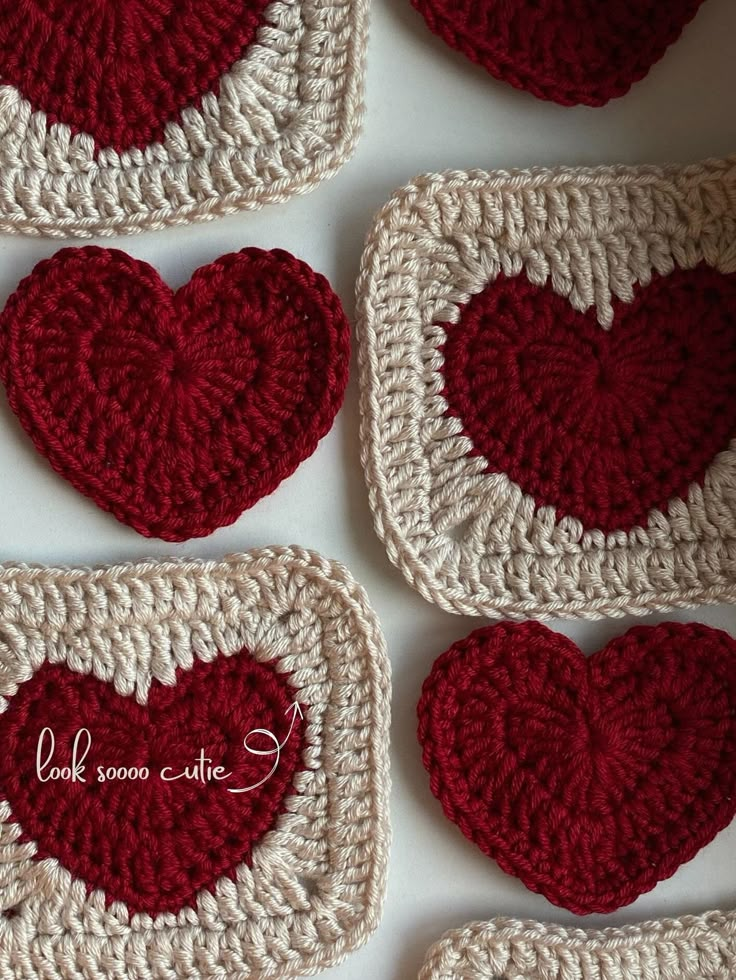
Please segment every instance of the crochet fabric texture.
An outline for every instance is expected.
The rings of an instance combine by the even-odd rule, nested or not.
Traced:
[[[376,526],[391,559],[424,597],[455,613],[517,618],[553,616],[611,616],[736,599],[736,158],[679,168],[612,168],[504,173],[456,172],[421,177],[400,191],[380,213],[369,235],[358,286],[358,320],[363,462]]]
[[[196,4],[165,0],[152,4],[136,0],[103,0],[91,6],[84,0],[0,0],[0,229],[4,231],[61,236],[109,235],[193,221],[290,198],[334,174],[351,155],[361,127],[368,0],[274,0],[200,0]]]
[[[13,294],[0,317],[0,372],[11,406],[38,449],[75,488],[140,533],[175,542],[204,535],[232,522],[293,472],[329,430],[344,397],[349,365],[349,326],[339,299],[325,278],[285,251],[248,248],[198,269],[183,288],[173,293],[152,267],[122,252],[90,247],[64,250],[38,265]]]
[[[479,848],[533,891],[579,915],[613,912],[670,877],[731,822],[736,812],[736,641],[724,632],[698,624],[666,624],[634,628],[588,660],[572,641],[537,622],[493,626],[477,630],[439,657],[424,685],[418,711],[420,740],[432,790],[447,815]]]
[[[627,93],[634,83],[644,78],[697,12],[704,0],[623,0],[574,0],[565,3],[555,0],[411,0],[414,7],[423,15],[430,29],[452,47],[486,69],[493,76],[539,97],[567,105],[600,106]]]
[[[372,933],[380,917],[387,860],[389,673],[381,632],[364,594],[344,568],[305,550],[265,549],[216,562],[152,561],[94,570],[5,566],[0,570],[1,701],[0,829],[0,975],[18,980],[201,978],[300,977],[334,965]],[[52,767],[72,766],[76,733],[83,730],[77,750],[81,779],[57,778]],[[119,768],[148,769],[147,779],[98,777]],[[220,776],[195,772],[201,752],[209,766],[221,766]]]
[[[580,980],[581,976],[588,980],[732,980],[736,966],[736,912],[712,912],[704,915],[652,921],[636,925],[598,930],[585,930],[535,922],[499,918],[486,922],[475,922],[447,933],[428,952],[418,980]]]

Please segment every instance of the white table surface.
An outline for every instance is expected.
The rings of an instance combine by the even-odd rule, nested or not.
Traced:
[[[431,606],[413,592],[389,562],[373,530],[359,461],[357,394],[353,376],[345,406],[329,436],[292,477],[235,523],[205,539],[178,546],[145,539],[105,514],[56,476],[33,448],[2,399],[0,559],[88,564],[176,554],[209,557],[269,544],[301,544],[343,561],[365,587],[382,621],[393,666],[393,844],[384,920],[373,940],[325,976],[333,980],[413,980],[426,949],[445,929],[496,915],[526,916],[591,926],[736,907],[736,826],[726,831],[677,874],[631,906],[609,916],[576,920],[501,872],[447,821],[430,793],[415,734],[415,710],[421,684],[437,654],[482,622],[459,618]],[[354,158],[337,176],[304,198],[211,223],[104,241],[154,264],[173,287],[183,284],[197,267],[247,245],[287,248],[328,276],[350,312],[363,240],[373,215],[393,191],[418,173],[449,168],[501,168],[567,164],[687,162],[736,152],[736,3],[732,0],[707,0],[682,38],[633,92],[601,109],[570,109],[543,102],[495,81],[434,38],[406,0],[377,0],[373,13],[368,62],[368,110],[365,131]],[[59,242],[0,236],[0,304],[38,261],[59,249]],[[631,624],[625,621],[557,625],[590,653]],[[697,619],[736,633],[736,609],[723,607],[669,616],[675,619]]]

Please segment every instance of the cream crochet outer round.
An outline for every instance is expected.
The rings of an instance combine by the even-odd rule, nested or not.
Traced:
[[[204,94],[200,106],[183,109],[181,121],[168,123],[164,141],[120,153],[108,147],[96,151],[92,136],[72,133],[68,125],[48,122],[45,113],[34,110],[14,86],[0,86],[0,231],[59,237],[115,235],[200,220],[276,202],[307,191],[335,173],[351,157],[362,126],[364,66],[369,0],[277,0],[269,6],[255,43],[219,82],[219,94]]]
[[[23,843],[7,802],[1,802],[0,911],[0,943],[0,980],[146,980],[282,978],[312,974],[335,964],[369,937],[378,924],[383,899],[389,841],[388,804],[389,670],[381,631],[364,593],[342,566],[298,548],[262,549],[220,561],[150,561],[93,570],[5,565],[0,570],[0,709],[46,660],[112,683],[118,693],[145,703],[152,679],[174,684],[175,670],[248,648],[256,660],[276,659],[305,706],[304,762],[276,826],[255,845],[251,861],[198,896],[196,906],[177,913],[131,914],[122,902],[107,903],[100,889],[90,892],[54,859],[34,860],[35,843]]]
[[[461,306],[501,275],[523,274],[538,287],[548,282],[579,311],[595,308],[601,330],[614,329],[612,298],[630,302],[634,285],[679,268],[689,270],[703,262],[724,273],[736,272],[736,157],[684,167],[534,170],[526,172],[451,172],[421,176],[398,192],[380,212],[368,236],[357,291],[363,463],[376,528],[393,563],[426,599],[458,614],[511,617],[597,617],[636,614],[736,599],[736,441],[714,459],[701,486],[693,483],[686,499],[671,499],[667,513],[651,510],[647,526],[625,531],[586,530],[574,517],[557,520],[554,507],[540,506],[504,473],[488,472],[486,460],[473,449],[459,418],[446,415],[441,351],[449,328],[458,322]]]
[[[503,919],[473,923],[449,932],[429,950],[418,980],[584,980],[731,980],[736,974],[736,913],[713,912],[705,915],[653,921],[631,926],[598,930],[584,930],[534,922]]]

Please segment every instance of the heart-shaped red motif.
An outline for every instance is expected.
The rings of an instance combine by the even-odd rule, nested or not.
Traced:
[[[479,629],[440,656],[425,684],[419,706],[419,736],[432,790],[449,818],[506,872],[518,876],[527,887],[577,914],[606,913],[628,904],[672,874],[728,825],[736,812],[736,642],[725,633],[697,624],[667,624],[633,629],[587,660],[573,642],[535,622],[518,625],[505,624]]]
[[[503,472],[541,505],[556,507],[557,517],[573,516],[589,529],[612,531],[647,525],[649,512],[655,507],[665,512],[672,497],[686,498],[691,484],[702,483],[708,467],[736,436],[736,275],[725,275],[704,264],[690,271],[676,270],[666,277],[656,276],[647,287],[637,286],[632,303],[614,300],[614,323],[609,331],[600,327],[593,309],[581,314],[551,288],[533,285],[524,276],[500,277],[462,307],[459,324],[448,326],[443,369],[448,413],[460,418],[476,452],[486,459],[488,472]]]
[[[190,670],[178,672],[174,687],[153,682],[146,706],[116,693],[112,685],[46,662],[15,694],[0,719],[0,790],[22,831],[23,839],[37,843],[36,859],[52,857],[90,889],[103,888],[108,902],[122,900],[132,912],[179,912],[184,906],[194,906],[200,889],[211,889],[220,877],[233,874],[239,864],[250,861],[253,846],[275,824],[301,759],[304,724],[285,676],[272,663],[257,662],[245,651],[207,663],[197,660]],[[93,741],[79,774],[86,782],[48,778],[54,766],[69,767],[76,735],[85,728]],[[242,742],[255,729],[266,729],[282,744],[275,772],[258,785],[271,770],[277,756],[251,754]],[[225,779],[161,778],[162,769],[171,778],[195,765],[202,749],[206,757],[230,775]],[[148,779],[98,779],[98,769],[149,767]],[[274,748],[273,739],[253,734],[247,745],[263,752]],[[38,740],[46,726],[54,732],[54,756],[49,760],[50,736],[45,736],[37,765]],[[257,787],[245,793],[231,793],[229,789]]]
[[[286,252],[245,249],[197,270],[188,284],[174,294],[150,266],[119,251],[93,248],[66,249],[38,265],[10,299],[0,319],[0,371],[11,406],[40,452],[81,492],[144,535],[175,541],[202,536],[232,522],[295,470],[328,431],[344,397],[349,361],[349,327],[339,300],[324,278]]]
[[[177,120],[182,109],[195,104],[207,91],[217,92],[219,79],[242,55],[255,38],[269,0],[94,0],[0,0],[0,81],[16,86],[34,109],[46,112],[52,121],[69,125],[73,131],[91,134],[99,146],[123,151],[162,140],[166,123]]]
[[[697,12],[703,0],[637,0],[574,0],[411,0],[414,7],[424,16],[431,30],[451,46],[485,68],[491,75],[539,97],[567,105],[583,104],[597,107],[626,93],[634,82],[644,78]]]

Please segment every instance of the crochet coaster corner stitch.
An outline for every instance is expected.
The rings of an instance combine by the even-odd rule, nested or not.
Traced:
[[[288,199],[334,174],[351,155],[360,132],[363,112],[363,79],[369,0],[273,0],[203,0],[193,5],[164,0],[153,5],[137,0],[103,0],[91,6],[82,0],[29,0],[21,5],[6,2],[0,9],[0,231],[63,236],[110,235],[189,222]]]
[[[303,976],[333,966],[375,931],[382,907],[388,848],[388,770],[389,670],[380,628],[362,590],[343,567],[302,549],[264,549],[218,561],[151,561],[92,570],[3,565],[0,571],[0,838],[4,847],[0,876],[0,975],[25,980],[65,980],[73,975],[109,980],[134,975],[142,980],[186,975],[212,979]]]
[[[516,617],[621,615],[736,599],[736,160],[732,158],[685,167],[569,169],[507,173],[455,172],[422,176],[402,190],[381,211],[369,235],[357,289],[363,461],[376,527],[391,559],[424,597],[457,614]]]
[[[736,962],[736,913],[715,911],[699,916],[662,919],[634,925],[593,930],[564,927],[546,923],[499,918],[485,922],[474,922],[446,933],[428,952],[418,980],[571,980],[584,975],[587,980],[697,980],[731,980]]]

